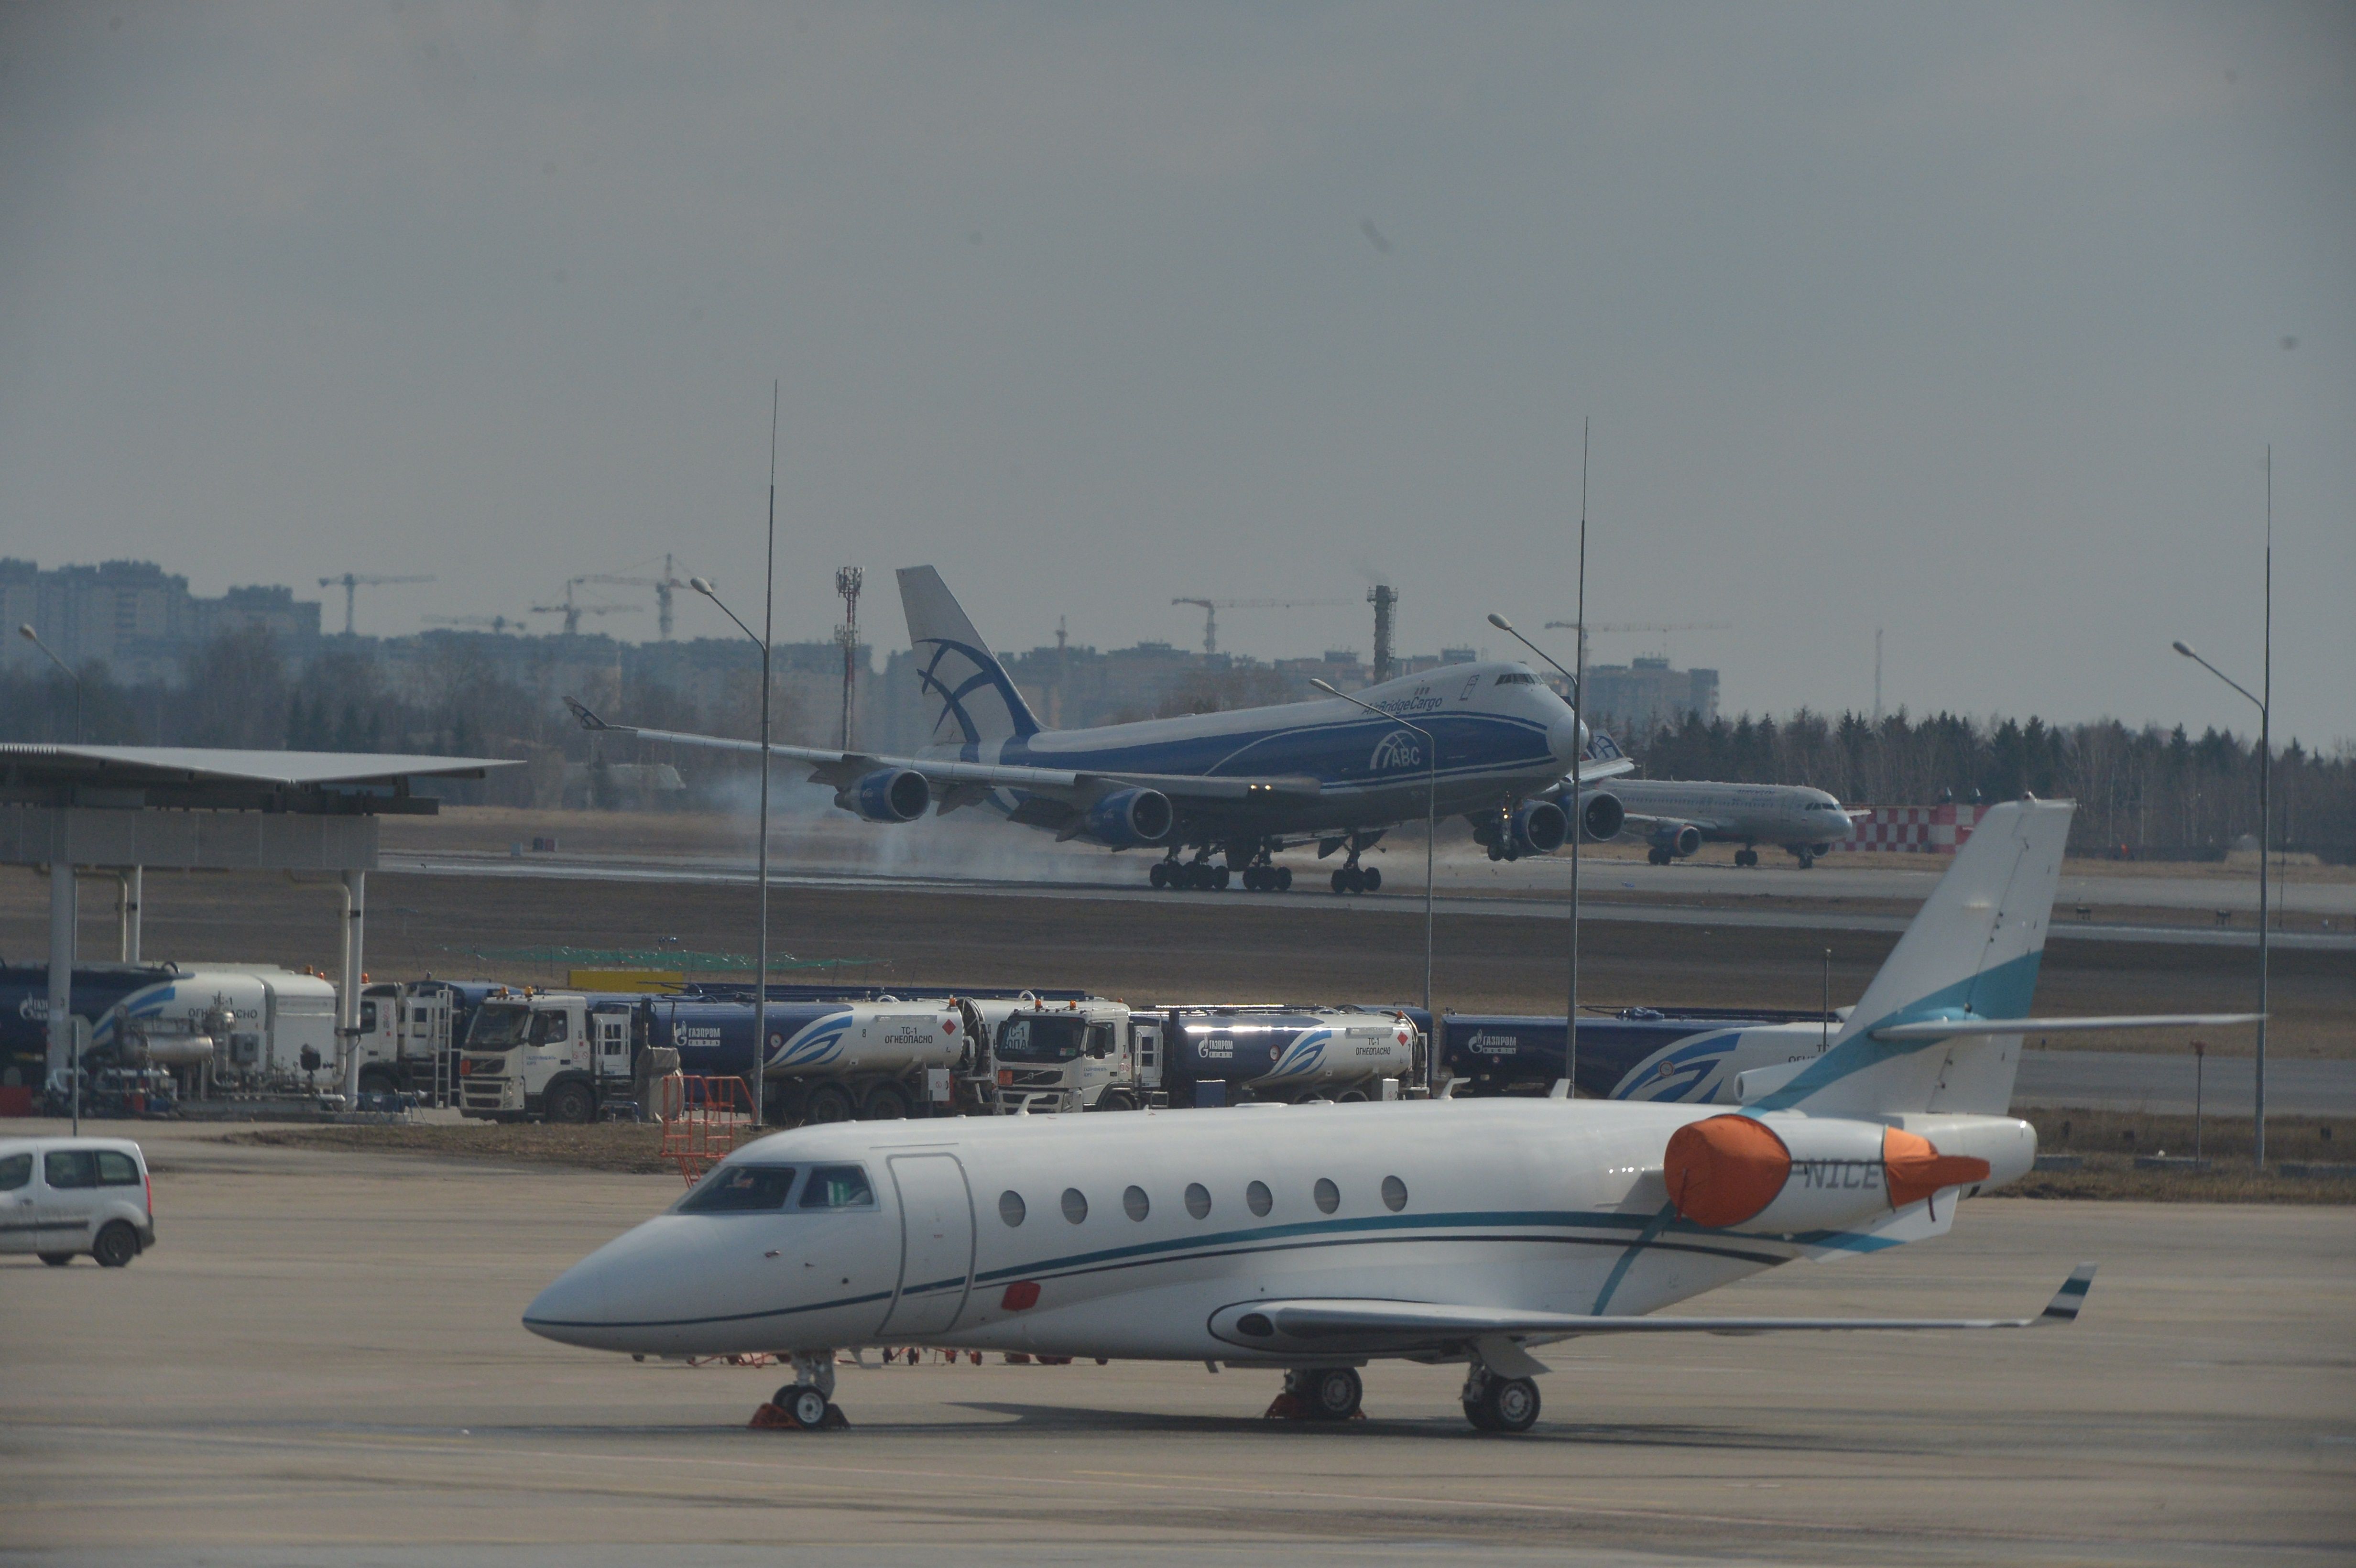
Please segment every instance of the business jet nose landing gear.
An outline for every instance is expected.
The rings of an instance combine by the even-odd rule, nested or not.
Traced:
[[[767,1403],[756,1411],[749,1425],[755,1429],[800,1430],[835,1430],[848,1426],[847,1417],[830,1400],[835,1385],[834,1351],[796,1352],[789,1358],[796,1373],[796,1381],[780,1387]]]

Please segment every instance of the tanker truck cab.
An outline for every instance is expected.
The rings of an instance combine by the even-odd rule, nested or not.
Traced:
[[[606,1096],[629,1093],[633,1069],[631,1015],[627,1003],[595,1002],[580,993],[527,994],[487,999],[477,1009],[460,1064],[461,1110],[464,1116],[509,1120],[541,1116],[554,1122],[584,1123],[594,1120]]]
[[[1003,1114],[1051,1114],[1098,1110],[1130,1110],[1162,1103],[1162,1020],[1154,1014],[1135,1012],[1121,1003],[1089,1000],[1014,1009],[999,1025],[992,1044],[997,1110]]]

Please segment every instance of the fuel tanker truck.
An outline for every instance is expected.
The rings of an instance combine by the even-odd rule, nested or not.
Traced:
[[[751,1079],[756,1019],[751,986],[718,987],[659,995],[520,990],[485,997],[475,1007],[457,1067],[461,1115],[482,1119],[578,1122],[642,1114],[648,1052],[675,1051],[678,1071],[691,1076]],[[771,987],[766,1009],[767,1040],[763,1069],[766,1121],[784,1124],[895,1117],[993,1110],[970,1093],[995,1020],[1019,1005],[1049,1005],[1033,991],[899,996],[875,987]],[[1077,1002],[1082,992],[1055,992],[1058,1002]]]
[[[1031,1114],[1220,1105],[1257,1102],[1362,1101],[1419,1092],[1426,1034],[1416,1014],[1405,1008],[1331,1008],[1300,1006],[1169,1006],[1131,1008],[1120,1002],[1091,999],[1014,1007],[991,1019],[991,1048],[977,1096],[993,1112]]]

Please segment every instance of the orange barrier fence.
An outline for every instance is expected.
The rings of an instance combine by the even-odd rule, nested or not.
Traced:
[[[759,1136],[761,1129],[754,1114],[750,1088],[743,1078],[675,1074],[658,1083],[654,1099],[662,1115],[663,1135],[659,1156],[676,1166],[691,1187],[735,1148]]]

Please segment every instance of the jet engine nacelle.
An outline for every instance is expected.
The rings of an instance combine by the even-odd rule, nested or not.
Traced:
[[[1923,1133],[1862,1120],[1798,1115],[1722,1115],[1688,1124],[1672,1135],[1664,1156],[1664,1177],[1669,1198],[1682,1218],[1708,1228],[1790,1234],[1866,1222],[1954,1187],[1976,1187],[2013,1179],[2034,1165],[2034,1129],[2011,1118],[1968,1116],[1919,1118],[1950,1147],[1944,1150]]]
[[[1617,837],[1624,825],[1626,813],[1622,804],[1617,796],[1608,793],[1597,792],[1588,795],[1581,805],[1580,815],[1581,826],[1588,840],[1593,842],[1608,841]]]
[[[1158,790],[1140,787],[1123,790],[1106,796],[1087,812],[1085,821],[1087,837],[1112,848],[1126,848],[1161,842],[1169,835],[1175,816],[1168,797]]]
[[[1655,846],[1680,858],[1690,857],[1699,849],[1703,841],[1700,829],[1692,824],[1665,823],[1654,829],[1650,838]]]
[[[1507,840],[1513,856],[1552,853],[1563,846],[1569,833],[1569,819],[1562,807],[1551,800],[1537,799],[1523,802],[1510,816],[1506,827]]]
[[[929,782],[923,773],[908,769],[882,769],[862,777],[835,795],[835,804],[872,822],[904,823],[922,816],[931,800]]]

